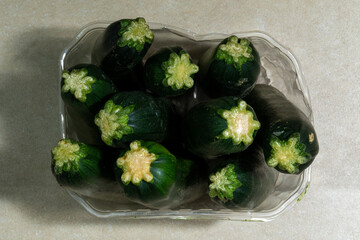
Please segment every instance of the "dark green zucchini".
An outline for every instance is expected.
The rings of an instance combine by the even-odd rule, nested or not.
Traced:
[[[201,79],[200,84],[209,97],[215,98],[225,96],[233,96],[244,97],[253,87],[257,79],[260,72],[260,63],[259,56],[256,50],[249,40],[244,38],[239,40],[236,36],[230,36],[222,41],[219,45],[214,48],[209,49],[202,57],[199,62]]]
[[[130,148],[121,154],[116,162],[115,173],[117,180],[124,188],[125,193],[128,198],[136,202],[152,207],[161,207],[163,201],[168,199],[174,193],[175,189],[177,173],[177,161],[176,157],[160,144],[153,142],[135,141],[130,144]]]
[[[101,170],[100,163],[103,157],[102,151],[96,147],[72,140],[67,139],[63,139],[58,142],[58,146],[54,147],[51,152],[52,154],[52,161],[51,166],[52,172],[56,178],[59,184],[63,186],[81,186],[85,184],[90,184],[101,175]]]
[[[63,71],[62,75],[61,86],[61,94],[62,98],[67,105],[75,110],[85,114],[86,116],[90,116],[96,113],[102,105],[107,97],[116,92],[116,87],[112,82],[103,72],[100,68],[94,65],[90,64],[80,64],[75,66],[74,66],[67,70]]]
[[[236,97],[224,97],[222,98],[216,99],[201,103],[190,109],[185,117],[184,132],[185,144],[188,150],[200,157],[208,158],[214,158],[223,155],[239,152],[245,150],[253,141],[257,132],[260,127],[260,123],[257,119],[256,115],[252,108],[244,101]]]
[[[261,148],[253,145],[250,148],[243,152],[226,156],[209,176],[209,195],[214,202],[231,209],[243,208],[252,209],[261,204],[272,191],[275,185],[276,177],[275,172],[264,163],[264,156]]]
[[[130,148],[121,153],[116,163],[115,170],[115,175],[117,180],[124,189],[126,196],[130,199],[145,206],[153,208],[168,208],[177,206],[194,200],[203,195],[206,191],[206,184],[205,177],[207,168],[205,164],[182,158],[177,158],[161,145],[155,142],[135,141],[130,144]]]
[[[128,143],[138,139],[143,140],[147,140],[160,142],[167,137],[169,125],[169,107],[163,102],[146,93],[133,91],[135,92],[121,92],[114,95],[106,102],[104,106],[95,117],[95,123],[98,127],[101,133],[102,140],[108,145],[114,147],[124,147]]]
[[[265,158],[268,165],[284,173],[299,174],[312,163],[319,150],[318,140],[314,128],[309,120],[301,110],[292,103],[277,89],[269,85],[259,84],[252,91],[245,99],[255,110],[262,125],[262,129],[259,134],[259,141],[264,150]]]
[[[154,35],[152,31],[149,28],[144,18],[137,18],[135,19],[122,19],[109,25],[99,37],[94,47],[92,54],[92,62],[99,64],[101,68],[114,82],[118,86],[119,90],[133,90],[138,83],[134,82],[132,70],[141,60],[147,52],[153,41]]]
[[[198,66],[192,62],[190,55],[181,47],[175,47],[171,48],[165,48],[161,49],[147,60],[145,64],[145,84],[146,88],[156,95],[163,96],[174,96],[181,95],[194,86],[194,76],[199,70]]]

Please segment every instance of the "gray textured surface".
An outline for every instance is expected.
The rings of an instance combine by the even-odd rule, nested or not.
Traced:
[[[359,16],[360,6],[358,1],[264,1],[170,1],[104,1],[73,1],[69,4],[62,1],[0,1],[0,134],[0,239],[97,239],[101,238],[142,239],[152,236],[158,239],[306,239],[360,239],[359,223],[360,179],[358,173],[360,166],[360,129],[357,123],[360,118],[359,106],[360,44]],[[227,33],[254,30],[265,31],[281,43],[291,49],[301,63],[310,91],[314,113],[315,125],[319,139],[321,150],[313,165],[312,181],[308,194],[293,208],[271,223],[249,223],[222,221],[213,221],[129,220],[125,221],[97,219],[89,215],[57,185],[50,171],[50,150],[60,137],[57,88],[58,61],[59,53],[83,25],[96,20],[112,20],[143,15],[149,21],[175,25],[198,33],[219,32]]]

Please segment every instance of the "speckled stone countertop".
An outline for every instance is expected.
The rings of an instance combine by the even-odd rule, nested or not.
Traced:
[[[0,239],[151,239],[222,239],[360,239],[359,225],[360,221],[360,177],[358,173],[360,166],[360,128],[358,122],[360,118],[360,85],[359,81],[360,69],[360,1],[272,1],[268,0],[254,1],[196,1],[136,1],[107,0],[103,1],[33,1],[3,0],[0,4],[0,211]],[[136,220],[98,219],[90,215],[62,189],[57,184],[50,171],[50,150],[60,137],[58,106],[58,59],[60,53],[76,33],[87,23],[100,20],[117,20],[121,18],[132,18],[143,15],[149,22],[159,22],[187,29],[198,33],[221,32],[228,33],[257,30],[266,32],[293,51],[300,62],[310,91],[315,123],[321,150],[313,165],[311,186],[306,196],[291,209],[273,221],[266,223],[249,223],[232,221],[164,220]]]

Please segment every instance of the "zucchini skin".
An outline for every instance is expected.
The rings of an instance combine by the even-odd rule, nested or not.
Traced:
[[[221,200],[218,196],[212,197],[210,196],[212,201],[224,207],[231,209],[253,209],[262,203],[271,193],[275,185],[277,177],[276,171],[266,165],[264,159],[263,150],[259,145],[253,144],[244,152],[233,154],[223,157],[220,162],[213,170],[209,176],[219,171],[231,163],[234,167],[234,171],[236,175],[236,179],[242,184],[234,190],[232,199],[225,199]],[[209,185],[212,183],[210,180]]]
[[[111,146],[118,148],[127,146],[128,143],[136,140],[140,140],[160,142],[167,138],[169,129],[169,106],[164,102],[158,99],[157,99],[146,93],[137,91],[133,91],[131,92],[120,92],[112,96],[109,100],[112,100],[116,105],[120,105],[124,108],[133,105],[134,107],[133,111],[128,115],[129,119],[127,125],[132,128],[133,132],[127,135],[123,135],[120,140],[114,139]]]
[[[195,200],[199,198],[205,194],[207,190],[207,183],[206,179],[208,171],[207,164],[203,160],[194,158],[188,158],[190,157],[185,158],[180,155],[177,155],[178,162],[177,171],[177,196],[173,199],[173,203],[171,203],[171,207],[174,206],[187,203]]]
[[[244,151],[249,146],[242,143],[235,145],[231,139],[222,139],[217,137],[227,128],[227,121],[219,115],[218,111],[222,109],[228,110],[237,105],[237,102],[242,99],[235,97],[222,97],[224,98],[213,99],[209,101],[199,103],[188,111],[184,120],[184,140],[186,148],[191,152],[196,155],[203,158],[210,159],[224,155]],[[255,120],[257,120],[255,112],[250,105],[246,105],[246,110],[252,112]],[[252,138],[255,138],[257,131],[254,131]]]
[[[85,115],[86,117],[95,115],[98,110],[103,104],[109,96],[117,92],[116,88],[112,81],[108,78],[100,68],[92,64],[78,64],[68,69],[67,71],[70,72],[75,69],[86,69],[87,75],[96,79],[96,81],[91,84],[91,92],[86,95],[86,101],[84,102],[79,101],[70,91],[64,92],[62,89],[61,94],[62,98],[67,107],[73,108],[76,111]],[[64,77],[61,81],[61,86],[64,87]]]
[[[175,90],[168,86],[163,86],[163,81],[165,77],[165,72],[162,66],[164,62],[168,61],[171,53],[175,53],[179,56],[181,52],[187,53],[184,49],[180,47],[174,47],[170,48],[163,48],[151,56],[146,62],[144,67],[145,71],[144,82],[146,89],[159,96],[177,96],[183,94],[191,88],[183,88]],[[194,78],[195,73],[190,76]],[[191,64],[192,62],[191,58],[190,60]]]
[[[80,145],[80,151],[86,154],[78,160],[78,168],[74,169],[72,168],[68,170],[64,170],[60,172],[57,171],[53,153],[52,152],[51,170],[57,181],[61,186],[66,186],[79,187],[93,183],[102,173],[101,166],[101,162],[104,156],[102,151],[97,147],[79,142],[73,140],[65,139],[66,141]]]
[[[99,64],[100,68],[112,79],[120,91],[125,91],[134,90],[138,88],[137,78],[136,74],[132,71],[141,61],[152,44],[146,42],[140,52],[134,47],[125,46],[121,47],[117,44],[120,37],[118,34],[123,28],[123,21],[132,21],[132,19],[121,19],[109,25],[99,37],[95,44],[92,54],[92,62]]]
[[[253,88],[260,72],[260,60],[259,55],[251,42],[250,45],[254,59],[250,61],[243,63],[240,71],[231,64],[226,63],[224,60],[220,60],[216,58],[216,52],[220,45],[226,43],[230,37],[223,40],[220,44],[204,53],[199,63],[200,69],[200,84],[204,91],[209,97],[214,98],[226,96],[237,96],[241,98],[247,95]]]
[[[168,124],[166,137],[160,143],[166,147],[173,145],[177,146],[181,146],[182,144],[182,120],[181,116],[177,113],[176,108],[172,102],[167,98],[159,98],[155,97],[154,99],[158,102],[159,106],[161,106],[163,110],[163,111],[167,113]],[[172,149],[167,149],[170,150]]]
[[[262,84],[258,84],[246,98],[244,99],[251,104],[257,113],[259,119],[262,124],[262,128],[259,133],[258,142],[263,146],[266,162],[269,159],[271,151],[270,140],[271,142],[272,137],[276,137],[282,140],[286,140],[295,134],[299,134],[301,144],[305,145],[305,151],[308,155],[306,163],[298,165],[298,170],[297,174],[299,174],[307,168],[314,160],[319,150],[319,146],[315,130],[312,124],[303,112],[286,98],[285,95],[275,88],[269,85]],[[287,171],[276,167],[277,170],[283,173],[290,173]],[[310,135],[313,138],[310,140]]]
[[[108,146],[96,146],[102,153],[102,158],[99,163],[100,167],[100,177],[103,179],[110,180],[110,181],[115,183],[116,181],[115,175],[114,172],[114,165],[119,155],[122,151],[124,149],[119,149]]]

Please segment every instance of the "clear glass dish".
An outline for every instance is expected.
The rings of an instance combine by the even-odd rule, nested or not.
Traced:
[[[173,209],[163,209],[159,210],[149,209],[125,199],[117,184],[100,178],[95,185],[89,188],[66,188],[67,192],[90,213],[98,217],[105,218],[109,217],[146,219],[155,218],[190,219],[220,219],[250,221],[270,221],[289,209],[300,200],[306,192],[310,182],[311,168],[307,168],[301,175],[286,175],[274,171],[275,179],[271,193],[260,205],[252,209],[236,210],[222,209],[210,201],[208,196],[204,196],[196,201],[185,204]],[[260,32],[231,33],[241,38],[246,37],[252,42],[259,53],[261,61],[261,71],[258,82],[272,85],[281,91],[313,121],[309,94],[298,62],[294,56],[289,50],[278,43],[270,35]],[[168,46],[179,45],[185,48],[196,62],[204,51],[217,44],[230,34],[216,33],[201,35],[175,27],[154,23],[149,23],[150,28],[154,31],[155,37],[154,42],[144,60],[162,46]],[[69,44],[63,52],[60,59],[60,73],[65,69],[80,63],[91,63],[91,51],[98,35],[111,23],[107,22],[98,22],[86,25]],[[60,96],[60,86],[59,87],[59,97],[62,137],[78,140],[87,139],[89,144],[93,140],[87,134],[90,130],[81,128],[81,124],[73,122],[68,114]],[[60,85],[61,73],[58,78]]]

